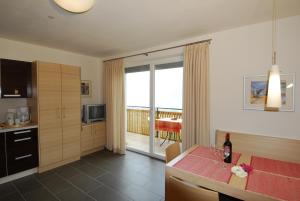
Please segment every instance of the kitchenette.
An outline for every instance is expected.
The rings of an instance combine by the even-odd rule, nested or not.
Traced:
[[[37,113],[36,115],[37,107],[36,100],[33,95],[36,91],[34,86],[35,74],[33,69],[32,62],[28,62],[5,59],[0,59],[1,98],[0,101],[0,184],[29,174],[37,172],[38,162],[38,130]]]

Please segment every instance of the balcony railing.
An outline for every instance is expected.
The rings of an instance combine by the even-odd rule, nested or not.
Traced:
[[[150,127],[149,123],[150,115],[150,108],[148,107],[134,106],[127,106],[127,132],[137,133],[140,134],[149,136]],[[159,118],[175,118],[182,119],[182,111],[181,109],[171,108],[157,108],[155,113],[156,119]],[[170,133],[170,139],[175,141],[180,140],[181,140],[181,133]],[[156,132],[156,136],[160,135],[161,138],[165,138],[167,136],[167,132],[165,132],[159,131],[161,132]]]

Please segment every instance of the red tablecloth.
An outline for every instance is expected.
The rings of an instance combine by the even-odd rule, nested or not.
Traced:
[[[159,131],[175,132],[179,133],[181,129],[182,121],[182,119],[179,119],[173,120],[170,118],[162,118],[160,119],[156,119],[155,124],[155,129]]]
[[[193,173],[207,178],[226,183],[228,183],[230,179],[231,175],[231,168],[234,164],[225,164],[220,157],[216,156],[214,151],[206,147],[200,147],[200,146],[197,148],[175,164],[174,167]],[[238,161],[240,154],[236,153],[233,154],[234,161]]]
[[[276,160],[269,159],[260,157],[252,156],[251,162],[251,166],[252,166],[254,170],[248,177],[247,185],[246,190],[254,192],[268,195],[275,198],[284,200],[293,201],[300,201],[300,164]]]

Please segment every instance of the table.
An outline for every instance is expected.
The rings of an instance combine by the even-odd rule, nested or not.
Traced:
[[[171,132],[176,133],[180,133],[182,126],[182,119],[163,118],[162,118],[155,120],[155,129],[158,131],[166,131],[167,133],[167,135],[163,142],[162,142],[160,146],[162,146],[165,142],[168,137],[170,138],[169,133]]]
[[[206,147],[194,146],[170,162],[166,166],[166,191],[167,193],[168,179],[171,176],[187,182],[195,186],[199,186],[237,198],[244,200],[259,200],[257,201],[270,200],[299,200],[300,196],[300,164],[281,161],[238,153],[233,153],[233,164],[228,164],[224,169],[222,166],[222,162],[213,154],[212,150]],[[240,164],[242,163],[250,164],[254,169],[252,173],[246,178],[240,178],[230,173],[231,167],[235,164]],[[166,200],[168,200],[168,194],[166,194]]]

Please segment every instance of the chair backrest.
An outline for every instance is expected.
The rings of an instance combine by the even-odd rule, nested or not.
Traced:
[[[176,178],[171,176],[168,181],[168,185],[166,189],[167,193],[166,194],[166,201],[219,201],[219,197],[218,192],[217,192],[203,188],[199,186],[192,185]]]
[[[166,151],[166,158],[165,156],[166,163],[170,162],[172,160],[179,155],[180,155],[181,151],[180,150],[180,146],[179,142],[176,142],[172,144],[167,147],[165,151]]]

